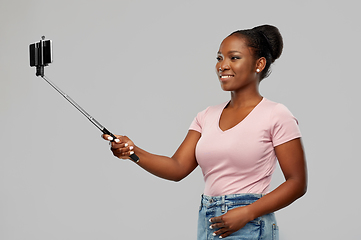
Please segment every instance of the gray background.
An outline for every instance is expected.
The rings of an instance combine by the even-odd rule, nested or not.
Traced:
[[[223,38],[233,31],[267,23],[279,27],[285,42],[283,54],[273,67],[273,74],[261,84],[261,93],[269,99],[285,104],[299,120],[309,167],[309,190],[305,196],[290,206],[277,212],[282,240],[315,239],[358,239],[359,194],[358,161],[357,150],[360,146],[359,107],[359,92],[360,20],[357,1],[188,1],[144,0],[140,1],[0,0],[0,110],[2,131],[0,137],[0,239],[7,240],[23,239],[51,240],[78,239],[195,239],[198,206],[204,183],[200,168],[178,184],[151,176],[131,162],[115,159],[96,128],[43,80],[35,76],[35,69],[29,67],[28,45],[39,40],[42,35],[53,40],[54,63],[46,69],[46,75],[105,126],[115,133],[128,135],[140,146],[153,153],[172,155],[183,139],[191,122],[197,113],[208,106],[220,103],[229,99],[229,94],[221,91],[214,69],[216,53]],[[273,188],[283,181],[281,171],[277,169],[272,184]]]

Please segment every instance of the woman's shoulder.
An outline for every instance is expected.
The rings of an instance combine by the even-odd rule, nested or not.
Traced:
[[[202,122],[206,119],[211,119],[215,117],[218,117],[219,115],[227,104],[228,104],[229,101],[214,105],[212,105],[207,107],[198,113],[196,117],[198,120],[198,121]]]
[[[268,113],[268,120],[269,118],[271,124],[273,125],[277,125],[281,123],[282,122],[294,122],[298,123],[298,121],[294,115],[292,113],[284,104],[266,99],[264,100],[265,104],[263,105],[264,109],[263,109],[265,113]]]
[[[278,113],[290,112],[289,110],[284,104],[277,102],[264,98],[263,105],[263,107],[269,109],[271,112]]]
[[[273,101],[267,98],[263,98],[263,101],[262,101],[264,104],[265,105],[268,107],[272,106],[274,107],[278,105],[284,105],[278,102]]]
[[[230,101],[225,101],[227,102],[219,103],[221,104],[211,105],[209,106],[200,112],[198,113],[207,114],[217,112],[218,112],[224,109],[225,107],[229,102]]]

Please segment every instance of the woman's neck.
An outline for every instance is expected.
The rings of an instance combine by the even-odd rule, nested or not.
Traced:
[[[256,106],[263,98],[259,92],[257,91],[253,91],[248,93],[242,92],[244,93],[231,92],[231,100],[229,104],[230,107],[239,108],[254,106]]]

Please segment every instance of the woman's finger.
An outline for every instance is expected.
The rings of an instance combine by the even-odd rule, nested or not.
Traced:
[[[116,137],[115,139],[111,136],[107,134],[103,134],[102,137],[104,139],[109,141],[111,152],[112,150],[113,155],[119,158],[126,159],[127,159],[134,153],[133,148],[134,150],[134,144],[127,136],[117,135],[113,135]]]
[[[218,216],[220,217],[214,217],[210,219],[209,218],[209,222],[213,223],[224,222],[222,220],[222,216]]]
[[[112,141],[111,150],[112,151],[114,156],[122,158],[129,158],[130,154],[131,155],[135,153],[132,151],[134,148],[133,146],[129,146],[129,144],[127,143],[123,143],[117,144],[113,142]]]
[[[111,136],[107,134],[103,134],[102,137],[104,139],[110,141],[114,141],[118,143],[120,142],[120,138],[123,137],[119,135],[115,135],[116,138],[115,139]]]
[[[105,140],[112,141],[113,139],[110,135],[104,134],[103,133],[101,137]]]

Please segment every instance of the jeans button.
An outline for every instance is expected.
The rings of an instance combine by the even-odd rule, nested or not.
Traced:
[[[212,199],[211,198],[209,202],[212,203],[215,201]]]

